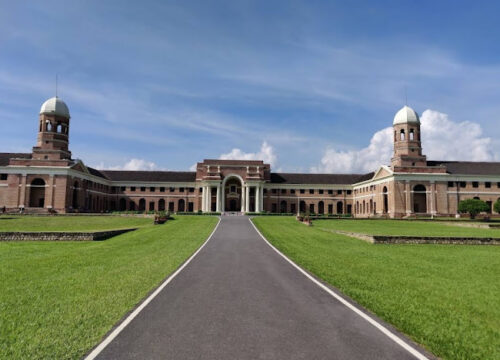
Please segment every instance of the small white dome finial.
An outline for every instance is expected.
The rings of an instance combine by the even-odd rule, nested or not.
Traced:
[[[410,123],[419,124],[420,124],[420,120],[418,114],[411,108],[406,105],[404,107],[399,110],[396,114],[394,118],[393,125]]]
[[[45,114],[56,115],[68,118],[69,120],[70,116],[69,110],[65,102],[56,96],[49,99],[43,103],[40,110],[40,114]]]

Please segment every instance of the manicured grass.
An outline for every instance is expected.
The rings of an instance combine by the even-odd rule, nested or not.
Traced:
[[[9,231],[93,231],[117,229],[141,227],[151,224],[154,220],[150,218],[130,216],[115,216],[0,216],[0,232]]]
[[[18,242],[0,243],[0,359],[78,359],[99,342],[106,332],[166,277],[171,273],[197,249],[209,235],[217,221],[216,217],[180,216],[164,225],[154,226],[151,219],[147,219],[148,224],[137,230],[102,242]],[[127,220],[136,225],[142,223],[133,218],[95,218],[95,226],[116,228],[118,222],[124,227],[130,227]],[[87,230],[93,227],[88,217],[72,220]],[[64,220],[55,229],[74,229]]]
[[[335,220],[317,220],[313,222],[314,227],[333,230],[339,230],[374,235],[394,235],[417,236],[470,237],[485,237],[500,238],[500,229],[490,229],[463,227],[443,224],[438,222],[418,221],[413,220],[409,221],[401,220]]]
[[[374,245],[345,236],[324,231],[314,226],[308,227],[291,218],[267,217],[257,217],[252,220],[269,241],[297,263],[334,286],[383,319],[389,322],[437,355],[445,359],[500,359],[500,247],[492,246],[448,245]],[[350,220],[349,230],[370,233],[368,225],[378,223],[382,226],[383,222]],[[429,235],[425,223],[418,234]],[[415,223],[412,227],[416,231],[419,225]]]

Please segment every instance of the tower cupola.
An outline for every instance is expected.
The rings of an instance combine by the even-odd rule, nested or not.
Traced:
[[[396,113],[393,121],[394,141],[394,154],[391,160],[393,168],[396,167],[419,167],[427,165],[426,158],[422,153],[420,125],[420,120],[418,114],[411,108],[406,105]]]
[[[70,115],[69,110],[65,102],[56,96],[49,99],[42,104],[39,115],[39,128],[38,132],[37,143],[33,150],[33,158],[40,160],[66,160],[71,158],[71,153],[69,150],[69,133]]]

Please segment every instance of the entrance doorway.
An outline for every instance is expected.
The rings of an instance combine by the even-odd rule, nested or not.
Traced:
[[[223,190],[224,194],[223,203],[223,211],[237,212],[241,211],[242,201],[242,184],[240,179],[236,176],[232,176],[227,178],[223,184]]]
[[[230,199],[229,202],[229,207],[228,211],[234,212],[240,210],[237,207],[237,201],[234,199]]]

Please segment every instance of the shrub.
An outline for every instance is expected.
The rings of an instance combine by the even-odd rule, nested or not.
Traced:
[[[471,219],[474,219],[476,215],[480,213],[480,212],[484,212],[489,211],[489,207],[487,203],[481,200],[477,199],[466,199],[468,200],[463,200],[459,202],[458,210],[462,213],[467,213],[469,214]]]
[[[494,211],[498,213],[500,213],[500,199],[498,199],[494,204]]]

